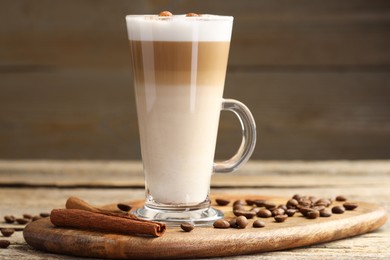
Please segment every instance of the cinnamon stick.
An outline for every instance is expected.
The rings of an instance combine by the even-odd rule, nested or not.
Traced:
[[[107,232],[125,234],[151,235],[152,236],[159,237],[163,235],[166,229],[166,225],[162,223],[140,219],[133,215],[129,215],[110,213],[94,212],[77,209],[54,209],[51,211],[50,218],[51,222],[56,226],[63,227],[70,227],[84,229],[89,229]]]

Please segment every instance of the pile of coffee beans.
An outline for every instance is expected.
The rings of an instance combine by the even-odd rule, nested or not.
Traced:
[[[42,218],[48,217],[51,215],[48,213],[41,213],[38,215],[24,214],[20,217],[16,217],[12,215],[8,215],[4,216],[4,222],[8,224],[20,225],[24,225]],[[16,231],[21,231],[25,228],[21,227],[9,227],[5,228],[1,228],[0,231],[3,237],[11,237],[14,233]],[[9,240],[5,239],[0,239],[0,248],[8,248],[11,243]]]
[[[289,217],[293,217],[297,213],[299,213],[307,219],[316,219],[320,217],[330,217],[334,214],[341,214],[348,210],[353,210],[357,208],[359,204],[352,202],[348,202],[346,197],[341,195],[338,196],[334,199],[339,202],[345,202],[341,205],[332,206],[334,200],[326,198],[318,198],[314,196],[303,196],[296,194],[284,204],[276,204],[267,200],[255,199],[244,199],[237,200],[232,203],[232,210],[235,217],[230,219],[221,219],[214,222],[214,228],[224,229],[225,228],[245,228],[249,223],[248,219],[259,218],[253,221],[252,227],[257,228],[265,227],[265,222],[259,219],[273,217],[275,223],[281,223],[286,221]],[[216,202],[218,206],[227,206],[232,202],[227,199],[217,197]]]

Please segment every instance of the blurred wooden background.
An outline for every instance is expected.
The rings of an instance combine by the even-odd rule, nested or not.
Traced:
[[[0,1],[0,159],[36,158],[69,159],[140,159],[140,152],[127,38],[124,18],[126,14],[156,13],[168,9],[175,13],[197,12],[233,15],[235,19],[226,86],[224,97],[239,99],[250,107],[258,124],[259,140],[253,159],[390,159],[390,1],[337,0],[259,1],[244,0],[192,1],[114,1],[92,0],[65,1],[35,0]],[[237,148],[240,141],[239,125],[235,117],[226,112],[222,113],[216,158],[228,158]]]

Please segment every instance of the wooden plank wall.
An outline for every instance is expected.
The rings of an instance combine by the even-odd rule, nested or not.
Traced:
[[[259,128],[259,141],[253,157],[257,159],[390,159],[390,1],[339,0],[258,1],[244,0],[184,1],[129,1],[77,0],[61,1],[43,0],[37,1],[15,0],[0,2],[0,158],[13,159],[23,158],[88,159],[140,159],[140,153],[127,39],[124,18],[126,14],[155,13],[167,9],[175,13],[197,12],[233,15],[235,19],[226,87],[224,96],[241,100],[251,108]],[[216,158],[227,158],[234,152],[240,141],[239,124],[233,115],[222,113]]]

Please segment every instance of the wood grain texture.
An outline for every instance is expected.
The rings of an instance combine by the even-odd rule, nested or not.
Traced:
[[[87,257],[131,259],[150,258],[177,258],[227,256],[257,253],[298,247],[340,239],[365,233],[376,229],[384,224],[387,218],[384,209],[375,205],[359,202],[358,209],[328,218],[322,218],[314,220],[305,219],[300,216],[291,217],[285,223],[276,223],[271,219],[265,219],[266,227],[261,229],[251,228],[252,219],[246,229],[233,229],[219,230],[211,227],[205,228],[197,228],[189,233],[185,233],[179,228],[169,228],[164,236],[152,239],[146,237],[126,236],[66,228],[55,228],[48,219],[40,220],[29,224],[23,232],[24,237],[28,244],[38,249],[56,253]],[[232,200],[245,198],[264,199],[277,203],[284,203],[288,198],[277,198],[258,196],[239,195],[229,196],[224,195]],[[225,212],[225,219],[233,218],[231,206],[217,207]],[[134,205],[139,205],[141,202],[130,202]]]
[[[250,107],[259,126],[259,142],[253,157],[257,159],[360,159],[389,158],[390,90],[389,86],[390,56],[390,1],[313,1],[303,0],[292,3],[284,0],[270,1],[206,1],[116,1],[112,3],[91,0],[54,2],[46,0],[37,2],[19,0],[4,2],[0,10],[0,158],[104,159],[140,159],[140,151],[128,47],[124,18],[126,14],[155,13],[167,8],[176,13],[189,12],[229,14],[235,17],[225,96],[241,100]],[[222,113],[216,158],[223,159],[229,158],[239,145],[239,125],[234,116]]]

